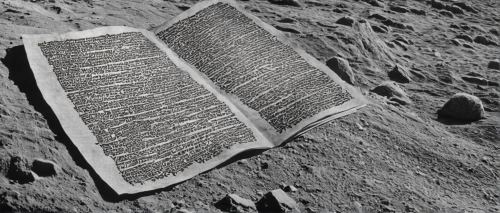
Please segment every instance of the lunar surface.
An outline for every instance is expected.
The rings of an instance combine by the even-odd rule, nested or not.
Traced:
[[[26,57],[20,34],[36,34],[63,33],[85,30],[103,26],[124,26],[151,30],[186,10],[199,1],[185,0],[2,0],[0,4],[0,133],[0,212],[34,211],[53,212],[263,212],[276,211],[307,212],[500,212],[500,1],[460,0],[425,1],[421,0],[270,0],[238,1],[242,8],[283,32],[303,49],[337,73],[342,79],[360,89],[369,101],[369,105],[354,113],[315,128],[276,148],[264,151],[248,151],[215,168],[176,185],[132,195],[116,195],[86,162],[64,132],[50,108],[40,95]]]

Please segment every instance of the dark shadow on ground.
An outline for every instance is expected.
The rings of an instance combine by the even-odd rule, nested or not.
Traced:
[[[460,120],[452,117],[439,115],[436,120],[437,121],[445,125],[465,125],[472,124],[472,121]]]
[[[36,84],[36,81],[28,61],[24,46],[22,45],[8,49],[5,58],[0,60],[9,70],[9,77],[19,89],[23,93],[26,95],[29,104],[33,106],[35,110],[42,114],[52,132],[57,135],[55,139],[65,145],[72,158],[77,165],[89,171],[103,200],[110,202],[119,202],[123,200],[134,200],[144,196],[152,195],[164,191],[171,191],[175,186],[183,183],[183,182],[163,188],[155,190],[133,194],[127,194],[119,195],[106,183],[100,177],[88,163],[64,131],[55,114],[44,99]],[[228,165],[242,159],[258,155],[265,151],[256,149],[243,152],[235,156],[216,167],[217,169]],[[211,171],[212,169],[205,172],[204,173]]]

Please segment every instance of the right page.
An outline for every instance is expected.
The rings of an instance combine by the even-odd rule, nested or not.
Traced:
[[[283,142],[315,126],[350,113],[365,105],[366,101],[358,90],[340,79],[333,71],[300,48],[278,30],[240,8],[233,0],[210,0],[199,3],[155,30],[156,36],[188,63],[230,100],[257,126],[259,130],[277,146]]]

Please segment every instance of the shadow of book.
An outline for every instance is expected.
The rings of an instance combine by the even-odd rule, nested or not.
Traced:
[[[133,194],[125,194],[119,195],[104,181],[100,177],[84,158],[65,132],[52,109],[43,98],[41,92],[37,86],[35,78],[28,61],[24,46],[20,45],[7,50],[6,57],[0,60],[9,70],[9,79],[13,81],[20,91],[26,95],[29,104],[33,106],[35,110],[42,114],[52,132],[56,135],[55,139],[65,145],[76,165],[88,170],[103,200],[110,202],[119,202],[123,200],[133,200],[145,196],[153,195],[163,191],[170,191],[176,186],[184,182],[175,184],[165,188],[149,191]],[[237,155],[222,163],[214,169],[220,168],[245,158],[249,158],[260,154],[266,150],[253,149],[255,150],[248,150]],[[210,170],[203,173],[212,171]]]

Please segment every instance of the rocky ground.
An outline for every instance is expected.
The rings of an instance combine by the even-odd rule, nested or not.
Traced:
[[[139,28],[152,29],[185,10],[197,1],[125,0],[2,0],[0,6],[0,141],[0,211],[93,212],[212,212],[233,210],[252,211],[254,203],[263,206],[275,196],[282,201],[282,207],[304,212],[500,212],[500,69],[494,60],[500,59],[500,0],[444,1],[402,0],[363,0],[239,1],[248,11],[284,32],[317,59],[346,72],[349,80],[364,92],[371,104],[353,114],[314,129],[280,147],[268,151],[247,153],[238,159],[177,185],[160,190],[129,196],[115,196],[92,171],[75,149],[40,98],[29,70],[20,38],[20,34],[60,33],[90,29],[97,27],[122,25]],[[465,93],[476,96],[482,102],[485,112],[484,119],[469,121],[438,115],[438,111],[455,93]],[[460,115],[473,115],[466,109],[460,109]]]

